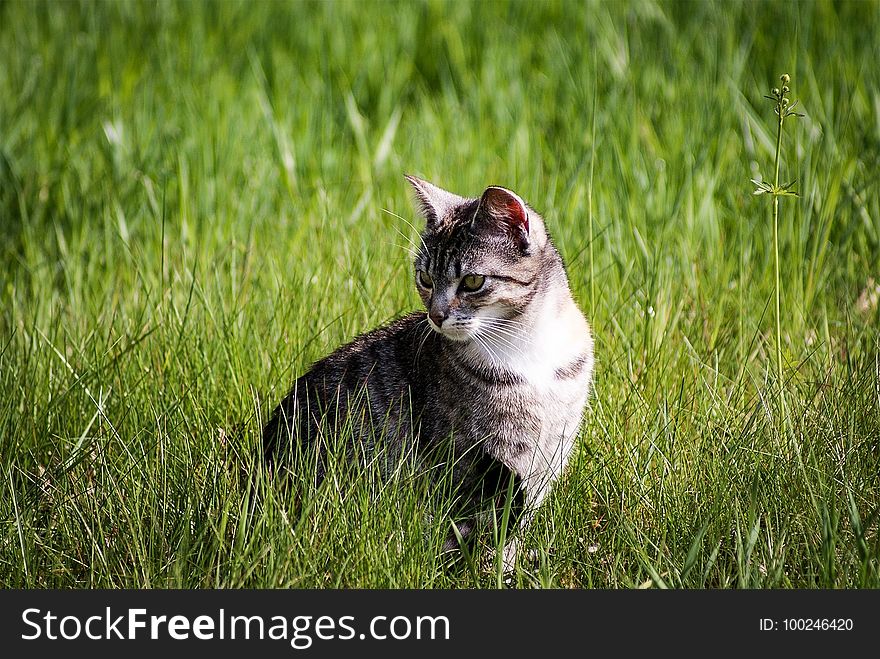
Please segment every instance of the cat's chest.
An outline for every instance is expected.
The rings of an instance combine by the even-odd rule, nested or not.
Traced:
[[[556,399],[576,397],[590,379],[592,368],[592,339],[586,321],[576,306],[572,305],[557,315],[549,315],[532,330],[528,336],[519,341],[507,339],[490,346],[497,367],[511,375],[538,398],[548,398],[551,402]]]
[[[525,340],[518,343],[505,342],[500,345],[490,346],[495,366],[508,376],[507,381],[516,384],[495,388],[493,399],[496,414],[510,419],[510,426],[527,426],[514,429],[520,437],[526,428],[532,429],[538,436],[560,438],[576,432],[588,396],[593,363],[592,340],[587,323],[575,306],[566,313],[551,317],[537,327]]]
[[[513,356],[505,365],[507,371],[517,377],[518,385],[508,388],[499,398],[499,403],[514,405],[535,415],[545,431],[552,428],[570,426],[575,418],[579,419],[588,393],[592,369],[592,350],[590,345],[575,346],[569,345],[549,344],[535,350],[530,354]]]
[[[492,428],[480,428],[482,432],[494,437],[491,452],[523,477],[551,469],[556,473],[566,462],[580,427],[583,413],[589,394],[593,363],[592,340],[584,320],[583,325],[547,332],[533,341],[526,350],[511,350],[505,357],[501,366],[510,376],[507,386],[497,387],[492,398],[493,417],[496,421]]]

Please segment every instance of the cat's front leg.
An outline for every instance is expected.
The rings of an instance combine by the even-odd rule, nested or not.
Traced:
[[[518,485],[521,498],[521,508],[514,524],[508,529],[508,537],[501,551],[501,559],[504,573],[510,573],[514,571],[517,561],[520,557],[530,563],[536,563],[539,557],[537,549],[532,549],[524,553],[521,551],[522,539],[551,488],[553,479],[549,474],[533,474],[529,477],[520,481]],[[491,566],[495,565],[497,558],[497,552],[493,549],[489,556]]]

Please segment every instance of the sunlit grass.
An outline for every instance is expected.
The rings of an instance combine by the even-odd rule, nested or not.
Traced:
[[[406,246],[418,221],[402,173],[420,175],[460,194],[479,195],[488,183],[510,186],[542,213],[566,261],[575,297],[590,319],[597,339],[595,393],[574,462],[525,539],[539,561],[520,565],[510,584],[555,587],[880,587],[878,512],[880,477],[880,288],[880,71],[880,7],[875,3],[262,3],[4,3],[0,5],[0,579],[3,586],[496,587],[505,580],[477,558],[450,567],[436,553],[446,531],[426,523],[425,493],[409,478],[380,488],[367,472],[294,498],[264,481],[259,471],[259,432],[269,412],[308,364],[357,334],[418,306]],[[804,118],[787,127],[782,180],[797,179],[798,199],[785,199],[777,281],[767,205],[744,183],[774,159],[775,139],[762,96],[783,69],[793,76]],[[778,285],[783,314],[778,332],[787,410],[778,409],[774,296]],[[792,442],[780,440],[776,420],[784,413]]]

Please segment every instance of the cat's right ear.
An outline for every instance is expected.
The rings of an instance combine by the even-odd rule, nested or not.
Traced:
[[[517,194],[510,190],[499,186],[491,186],[486,189],[481,198],[472,222],[474,227],[481,231],[505,235],[512,239],[520,248],[524,254],[528,254],[534,233],[530,230],[531,221],[529,211],[525,203]]]
[[[467,202],[467,200],[440,188],[426,181],[408,174],[404,177],[413,186],[420,211],[426,221],[427,229],[432,230],[438,228],[447,220],[455,208]]]

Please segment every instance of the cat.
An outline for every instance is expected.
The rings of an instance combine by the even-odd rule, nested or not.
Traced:
[[[425,308],[358,337],[317,362],[301,377],[274,411],[263,432],[264,458],[273,470],[289,465],[291,454],[311,456],[317,482],[324,478],[326,447],[343,435],[347,456],[368,460],[382,450],[390,470],[401,456],[415,453],[430,467],[453,456],[452,479],[461,498],[459,515],[443,549],[453,549],[471,536],[494,510],[508,502],[521,532],[569,461],[590,393],[593,364],[593,342],[589,325],[572,297],[563,261],[551,240],[542,218],[512,190],[492,185],[478,198],[464,198],[407,174],[426,224],[414,260],[414,282]],[[509,570],[516,560],[518,545],[516,532],[503,549],[504,566]]]

